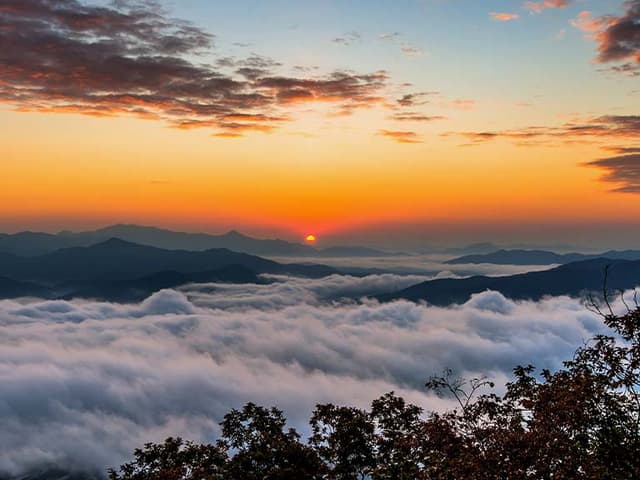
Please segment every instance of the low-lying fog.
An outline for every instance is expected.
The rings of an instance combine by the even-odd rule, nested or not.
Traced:
[[[518,265],[470,264],[446,264],[445,261],[451,259],[453,255],[435,254],[427,254],[419,255],[399,255],[376,257],[323,257],[319,258],[299,257],[268,257],[281,263],[319,263],[354,272],[384,272],[400,274],[413,274],[446,277],[451,277],[479,275],[509,275],[552,268],[555,265],[536,265],[532,266]]]
[[[268,285],[192,285],[176,290],[164,290],[137,304],[122,305],[87,301],[44,301],[40,300],[0,301],[0,472],[19,474],[48,465],[102,470],[127,460],[133,448],[177,434],[200,442],[215,439],[223,413],[248,401],[284,408],[292,424],[305,433],[308,416],[318,401],[364,406],[383,393],[393,390],[411,401],[435,410],[448,403],[425,393],[424,379],[449,367],[466,376],[487,374],[502,385],[515,365],[532,363],[549,369],[559,366],[583,341],[602,328],[599,319],[574,298],[553,298],[538,302],[513,302],[494,292],[479,293],[464,305],[440,308],[400,301],[384,304],[368,301],[339,300],[343,296],[354,297],[403,288],[426,278],[420,275],[406,276],[386,274],[359,278],[337,275],[320,280],[280,278]]]

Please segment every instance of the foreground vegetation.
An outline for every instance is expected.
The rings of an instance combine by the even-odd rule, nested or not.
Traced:
[[[576,351],[575,355],[558,372],[536,372],[532,366],[517,367],[504,395],[486,393],[493,385],[485,379],[462,380],[447,372],[426,382],[428,388],[457,400],[457,409],[444,413],[427,412],[390,393],[374,401],[369,410],[327,404],[317,406],[310,420],[312,435],[304,442],[294,429],[286,428],[286,420],[281,410],[248,404],[242,409],[229,411],[222,423],[222,437],[216,444],[200,445],[169,437],[163,444],[149,444],[136,452],[134,461],[109,472],[110,480],[243,480],[370,479],[374,480],[459,479],[640,479],[640,308],[636,305],[622,315],[615,315],[610,308],[602,316],[611,334],[597,336]]]

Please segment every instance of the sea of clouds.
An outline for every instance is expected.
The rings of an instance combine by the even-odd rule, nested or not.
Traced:
[[[480,293],[463,305],[442,308],[401,301],[383,304],[370,300],[343,300],[402,288],[423,280],[423,276],[385,274],[358,278],[338,275],[318,280],[271,277],[274,282],[266,285],[202,284],[158,292],[139,304],[125,305],[91,301],[0,300],[0,474],[18,475],[52,465],[101,471],[128,460],[133,448],[177,434],[199,442],[216,439],[218,422],[228,410],[250,401],[283,408],[292,425],[307,433],[306,421],[315,404],[323,401],[366,407],[372,399],[391,390],[428,409],[442,409],[449,403],[425,392],[424,379],[449,367],[464,375],[488,375],[503,385],[515,365],[532,363],[544,368],[556,368],[584,341],[603,328],[600,320],[577,300],[559,296],[538,302],[512,302],[496,292]]]

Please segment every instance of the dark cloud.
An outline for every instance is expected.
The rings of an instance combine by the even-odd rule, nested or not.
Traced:
[[[629,60],[633,62],[636,66],[640,66],[640,0],[632,0],[625,2],[626,10],[625,14],[619,17],[610,17],[605,20],[606,28],[597,36],[600,43],[598,48],[599,52],[598,60],[601,62],[622,61]]]
[[[350,110],[369,107],[382,101],[388,78],[384,72],[364,75],[348,72],[340,72],[312,78],[298,78],[279,75],[277,71],[281,64],[275,60],[254,54],[246,58],[225,57],[217,60],[213,66],[197,60],[212,46],[214,37],[189,23],[170,18],[155,2],[118,1],[106,6],[92,6],[77,0],[5,0],[0,5],[0,102],[15,105],[19,111],[68,112],[99,116],[126,115],[163,120],[181,128],[205,127],[218,129],[222,135],[233,136],[249,130],[270,131],[289,118],[283,110],[288,104],[296,102],[334,102]],[[229,116],[252,118],[249,122],[229,121]]]
[[[619,185],[613,189],[614,192],[627,193],[640,193],[640,153],[631,154],[601,159],[585,163],[585,165],[598,168],[604,171],[602,181],[613,183]],[[640,149],[634,149],[637,153]]]
[[[406,94],[397,99],[398,106],[403,107],[413,107],[429,103],[429,96],[437,95],[437,92],[418,92],[416,93],[412,93]]]
[[[378,132],[379,135],[393,140],[398,143],[411,144],[422,143],[422,139],[420,137],[416,132],[410,131],[383,130],[382,130]]]
[[[624,3],[625,13],[619,16],[610,15],[594,18],[589,11],[581,12],[579,16],[572,22],[574,26],[586,32],[588,36],[597,42],[598,46],[597,63],[619,63],[611,68],[612,71],[636,76],[640,75],[640,0],[628,0]]]
[[[213,441],[224,413],[249,401],[280,406],[299,430],[307,432],[306,420],[317,401],[363,406],[382,393],[393,390],[413,402],[436,410],[448,405],[423,391],[424,378],[449,366],[463,375],[487,374],[502,384],[517,363],[532,363],[552,369],[601,327],[598,318],[574,299],[553,298],[538,302],[513,302],[494,292],[485,292],[454,308],[439,308],[402,301],[387,304],[330,302],[326,298],[398,288],[420,279],[390,275],[359,278],[334,276],[323,280],[284,279],[271,285],[194,285],[179,291],[160,291],[139,304],[123,305],[84,301],[0,301],[0,419],[0,476],[26,474],[48,465],[101,471],[125,461],[134,447],[175,434],[198,441]]]
[[[340,102],[356,108],[365,108],[374,104],[383,102],[384,98],[380,94],[382,89],[386,84],[389,78],[386,72],[380,71],[372,74],[360,75],[348,72],[336,72],[326,77],[318,79],[304,79],[279,76],[265,77],[258,79],[253,85],[262,91],[267,91],[280,104],[314,101],[327,102]]]

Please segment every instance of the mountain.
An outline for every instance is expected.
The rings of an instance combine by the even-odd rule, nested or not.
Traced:
[[[87,298],[105,301],[120,302],[134,302],[143,300],[153,293],[162,289],[173,288],[190,283],[264,283],[255,272],[241,265],[230,265],[217,270],[191,273],[182,273],[174,271],[163,271],[132,280],[113,282],[100,282],[71,292],[63,296],[64,299],[79,298]]]
[[[27,297],[31,296],[38,297],[43,297],[48,296],[50,292],[47,288],[34,283],[17,281],[10,278],[0,276],[0,299],[5,299],[21,297]]]
[[[499,247],[492,243],[486,242],[480,242],[461,247],[452,247],[444,249],[441,253],[446,253],[454,255],[473,254],[480,254],[489,253],[499,248]]]
[[[489,290],[498,291],[511,299],[526,299],[537,300],[545,296],[562,295],[578,296],[586,292],[602,292],[605,268],[609,264],[609,273],[607,281],[607,289],[612,290],[633,288],[640,284],[640,261],[634,261],[600,258],[566,264],[549,270],[499,277],[476,276],[462,279],[442,279],[427,281],[397,292],[376,297],[381,301],[389,301],[399,299],[405,299],[413,301],[424,301],[437,305],[449,305],[455,303],[464,303],[473,294]]]
[[[624,260],[640,260],[640,250],[628,250],[620,251],[612,250],[598,254],[591,254],[573,253],[559,254],[551,251],[539,250],[523,250],[519,249],[509,250],[502,249],[491,253],[483,254],[466,255],[449,260],[443,263],[450,264],[480,264],[484,263],[488,264],[511,265],[540,265],[563,264],[579,261],[600,258],[604,258]]]
[[[83,238],[87,245],[111,238],[119,238],[130,242],[167,249],[193,250],[197,251],[215,248],[225,248],[239,252],[250,253],[256,255],[316,255],[316,250],[310,246],[278,239],[258,239],[247,236],[233,230],[221,235],[179,232],[152,227],[133,225],[115,225],[91,232],[85,232],[67,235],[71,238]]]
[[[388,253],[366,247],[350,246],[331,247],[320,250],[308,245],[277,239],[259,239],[250,237],[233,230],[221,235],[179,232],[153,227],[120,224],[107,227],[93,231],[75,232],[64,231],[57,234],[34,232],[23,232],[12,234],[0,234],[0,252],[21,256],[36,256],[49,253],[65,248],[88,246],[106,241],[112,238],[118,238],[129,242],[171,250],[182,250],[201,251],[216,248],[225,248],[238,252],[249,253],[255,255],[312,257],[333,256],[388,256]]]
[[[381,257],[403,255],[402,253],[398,253],[384,252],[373,248],[354,246],[336,246],[334,247],[330,247],[319,250],[316,254],[320,256],[329,257]]]
[[[87,247],[72,247],[33,257],[22,257],[6,255],[0,263],[0,274],[18,280],[25,280],[58,285],[62,283],[81,285],[95,281],[112,282],[135,279],[163,271],[173,271],[181,273],[192,273],[219,269],[233,265],[239,265],[257,273],[287,274],[314,277],[320,277],[338,272],[333,268],[320,265],[284,264],[256,256],[232,251],[224,248],[201,251],[169,250],[137,244],[113,238],[101,243]]]
[[[0,252],[23,256],[34,256],[54,251],[63,248],[78,245],[80,240],[52,234],[26,231],[13,234],[0,234]]]

